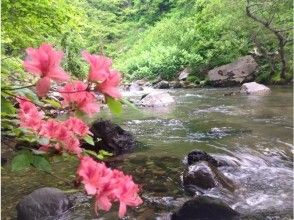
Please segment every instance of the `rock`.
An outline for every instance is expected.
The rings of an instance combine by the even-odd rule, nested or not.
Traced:
[[[248,55],[240,58],[236,61],[232,63],[218,67],[213,69],[208,72],[209,84],[213,85],[214,86],[226,86],[239,85],[245,82],[247,82],[253,79],[254,77],[254,73],[257,68],[258,64],[257,64],[252,56]]]
[[[201,80],[203,81],[200,81],[199,86],[205,86],[207,82],[205,80]]]
[[[45,187],[36,190],[31,193],[23,198],[18,204],[16,208],[17,210],[17,220],[35,220],[40,219],[44,220],[65,219],[64,216],[69,215],[68,211],[72,206],[72,204],[66,195],[60,190],[56,188]]]
[[[224,175],[217,167],[224,164],[214,159],[214,158],[205,152],[201,151],[193,151],[187,155],[187,162],[189,166],[184,170],[183,177],[183,185],[185,189],[188,193],[194,194],[198,192],[203,193],[203,190],[205,190],[220,186],[232,192],[234,191],[236,187],[233,181]]]
[[[141,80],[137,80],[133,83],[140,85],[138,86],[142,86],[146,84],[147,82],[148,84],[148,82],[142,79]]]
[[[183,87],[183,83],[182,83],[179,81],[171,81],[170,83],[170,87],[175,89],[178,88],[182,88]]]
[[[159,89],[166,89],[170,88],[169,82],[167,81],[161,80],[163,81],[161,81],[154,85],[154,88]]]
[[[139,105],[147,107],[162,107],[170,105],[174,103],[175,103],[175,101],[174,99],[169,93],[165,92],[152,92],[144,96],[142,96],[142,98],[139,103]]]
[[[93,123],[91,129],[90,127],[90,131],[93,133],[93,137],[95,145],[95,146],[85,143],[81,146],[84,148],[92,150],[97,152],[100,150],[105,150],[114,154],[115,155],[119,155],[130,152],[137,146],[137,141],[136,143],[135,139],[132,134],[127,131],[126,131],[119,126],[120,125],[115,124],[108,120],[98,120]]]
[[[128,91],[132,92],[141,91],[143,90],[142,86],[135,82],[134,82],[128,87]]]
[[[255,82],[252,82],[248,83],[244,83],[241,87],[240,92],[241,94],[252,95],[269,95],[271,91],[270,88],[267,87],[261,84]]]
[[[191,71],[191,69],[189,68],[185,68],[184,70],[179,73],[179,75],[178,79],[181,80],[186,80],[189,75],[190,75]]]
[[[151,87],[152,85],[152,83],[150,82],[146,82],[144,85],[144,87]]]
[[[199,162],[195,165],[192,165],[188,167],[189,168],[184,171],[183,178],[183,184],[186,189],[186,190],[190,191],[191,187],[193,188],[193,186],[196,190],[199,188],[204,189],[204,190],[213,188],[217,186],[217,182],[214,175],[213,171],[207,163],[206,161],[201,161],[203,162]]]
[[[186,202],[184,204],[179,210],[172,214],[171,220],[232,220],[239,219],[240,214],[234,210],[228,205],[221,200],[217,198],[214,198],[206,196],[198,196],[196,198]]]
[[[210,163],[216,167],[219,166],[218,161],[216,160],[210,155],[203,151],[193,150],[195,151],[190,152],[187,157],[187,161],[188,165],[191,165],[198,162],[202,161],[206,161]]]

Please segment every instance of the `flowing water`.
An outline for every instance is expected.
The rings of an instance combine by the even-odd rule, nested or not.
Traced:
[[[238,211],[250,217],[247,219],[293,219],[293,103],[292,88],[282,87],[273,88],[271,96],[223,96],[227,92],[237,91],[237,89],[210,89],[174,90],[168,91],[176,98],[176,104],[167,108],[155,109],[142,109],[138,111],[128,107],[121,118],[111,118],[134,135],[141,144],[136,151],[120,158],[111,165],[123,170],[127,173],[133,175],[136,182],[142,186],[144,205],[136,209],[129,209],[127,219],[160,219],[165,215],[174,210],[190,197],[185,193],[181,184],[181,175],[185,166],[182,161],[189,152],[196,149],[205,151],[216,157],[231,162],[230,166],[221,168],[222,172],[237,183],[237,189],[235,193],[231,193],[215,189],[204,192],[209,195],[221,198]],[[7,165],[2,170],[2,219],[12,219],[16,216],[15,205],[19,199],[33,190],[42,186],[54,186],[65,190],[71,187],[58,178],[33,170],[17,173],[11,173]],[[80,203],[76,206],[70,219],[117,219],[117,205],[108,213],[101,213],[97,218],[92,207],[92,201],[81,195]],[[63,161],[59,158],[52,164],[56,176],[70,177],[77,162],[70,159]],[[129,94],[129,99],[139,99],[140,94]],[[109,114],[105,112],[104,117],[109,118]]]

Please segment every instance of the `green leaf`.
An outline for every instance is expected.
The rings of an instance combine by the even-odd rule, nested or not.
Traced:
[[[16,90],[15,92],[19,94],[18,95],[27,97],[30,100],[39,105],[43,105],[42,101],[41,103],[38,97],[31,89],[27,88],[23,88],[23,89]]]
[[[3,112],[9,114],[15,114],[16,110],[10,101],[9,101],[3,96],[1,96],[1,112]]]
[[[45,157],[37,155],[33,155],[32,162],[31,162],[34,167],[42,171],[49,172],[51,171],[51,166],[49,162]]]
[[[51,105],[52,107],[57,108],[61,108],[62,107],[60,103],[58,101],[51,99],[46,99],[43,101]]]
[[[87,154],[93,156],[98,159],[101,160],[105,159],[104,158],[104,156],[100,154],[97,154],[96,152],[89,150],[84,149],[83,151]]]
[[[113,156],[113,154],[109,152],[104,150],[100,150],[98,153],[101,155],[106,156]]]
[[[118,116],[121,115],[122,111],[122,105],[120,101],[118,100],[116,100],[111,97],[107,96],[106,98],[106,102],[110,110],[113,114]]]
[[[17,156],[16,155],[12,161],[12,171],[19,171],[24,169],[30,166],[31,160],[31,159],[27,152],[19,154]]]
[[[94,141],[92,136],[88,135],[86,135],[83,139],[89,144],[93,146],[95,145]]]
[[[136,106],[128,100],[124,98],[120,101],[124,104],[125,104],[130,107],[138,111],[141,111],[136,107],[138,106]]]

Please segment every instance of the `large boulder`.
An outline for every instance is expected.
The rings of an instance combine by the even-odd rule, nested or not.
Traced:
[[[44,220],[67,219],[64,217],[69,215],[68,211],[72,206],[72,204],[68,197],[60,190],[56,188],[45,187],[36,190],[31,193],[23,198],[18,204],[16,208],[17,210],[17,219],[20,220],[40,220],[40,219]]]
[[[165,92],[152,92],[148,94],[144,96],[143,96],[139,103],[139,105],[147,107],[164,107],[172,104],[176,102],[175,101],[174,99],[169,93]]]
[[[190,68],[186,68],[180,72],[179,75],[178,79],[181,80],[186,80],[191,73],[191,69]]]
[[[208,72],[208,76],[209,80],[208,83],[214,86],[226,86],[239,85],[245,82],[251,81],[254,77],[254,73],[257,68],[258,64],[257,64],[252,56],[248,55],[240,58],[236,61],[232,63],[218,67],[213,69]]]
[[[255,82],[252,82],[248,83],[244,83],[241,87],[240,92],[241,94],[252,95],[269,95],[271,92],[270,88],[267,87],[261,84]]]
[[[228,205],[221,200],[217,198],[214,198],[206,196],[198,196],[196,198],[186,202],[184,204],[179,210],[172,214],[171,219],[172,220],[234,220],[239,219],[240,214],[234,210]]]
[[[81,146],[84,148],[95,151],[104,150],[105,150],[114,154],[115,155],[119,155],[131,152],[137,145],[137,141],[136,143],[135,139],[131,133],[121,128],[119,125],[115,124],[108,120],[98,120],[93,123],[91,129],[90,127],[90,131],[93,133],[93,137],[95,146],[85,143]]]
[[[154,88],[159,89],[169,89],[170,87],[170,85],[168,81],[165,81],[163,80],[154,85]]]

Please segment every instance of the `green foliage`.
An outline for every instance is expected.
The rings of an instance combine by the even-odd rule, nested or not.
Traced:
[[[85,153],[89,155],[94,157],[95,158],[99,160],[103,160],[109,158],[107,157],[113,156],[113,154],[103,150],[101,150],[97,153],[93,151],[89,150],[84,150]]]
[[[276,52],[277,42],[274,35],[247,17],[245,11],[246,1],[222,0],[148,0],[144,1],[138,0],[127,1],[123,0],[50,0],[31,1],[23,0],[16,1],[10,0],[3,0],[2,5],[2,69],[3,82],[12,74],[19,73],[18,80],[25,80],[27,75],[22,69],[21,61],[24,56],[24,48],[37,46],[42,42],[50,42],[64,51],[64,68],[78,78],[85,78],[88,68],[79,53],[85,49],[92,53],[104,54],[115,59],[114,64],[125,76],[125,80],[142,79],[140,78],[154,79],[159,76],[164,79],[171,79],[176,77],[178,71],[187,66],[193,68],[200,78],[207,70],[216,66],[228,63],[243,55],[247,55],[254,47],[254,41],[258,41],[264,49],[270,52]],[[263,10],[258,12],[260,17],[266,18],[275,13],[274,26],[280,28],[293,26],[292,15],[292,1],[286,1],[267,1]],[[288,78],[292,78],[292,47],[290,43],[286,48],[286,57],[289,62],[287,68]],[[267,81],[275,74],[262,74],[269,71],[269,66],[265,65],[266,59],[261,57],[261,79]],[[258,0],[256,5],[261,5]]]
[[[51,166],[48,160],[43,156],[34,154],[30,151],[26,150],[22,150],[24,151],[21,151],[13,158],[12,163],[12,171],[20,171],[30,167],[31,166],[33,166],[38,169],[42,171],[49,172],[51,171]]]
[[[93,146],[95,145],[94,142],[93,137],[89,135],[86,135],[83,139],[89,144]]]
[[[160,76],[164,79],[171,79],[176,76],[177,72],[185,66],[189,66],[199,70],[212,67],[230,62],[239,56],[247,53],[250,45],[248,35],[248,31],[234,24],[242,16],[241,4],[234,4],[228,0],[224,2],[216,1],[198,1],[193,3],[193,7],[185,8],[180,4],[175,8],[164,18],[155,24],[155,26],[142,33],[137,41],[127,53],[117,59],[117,67],[129,75],[131,79],[136,78],[146,78],[151,79]],[[246,22],[243,26],[247,26]]]
[[[11,114],[15,114],[16,110],[15,108],[9,100],[7,100],[7,98],[5,96],[1,95],[1,111],[2,113]]]
[[[106,98],[106,102],[110,110],[113,114],[118,116],[121,115],[122,111],[122,105],[120,101],[112,98],[112,97],[107,96]]]

